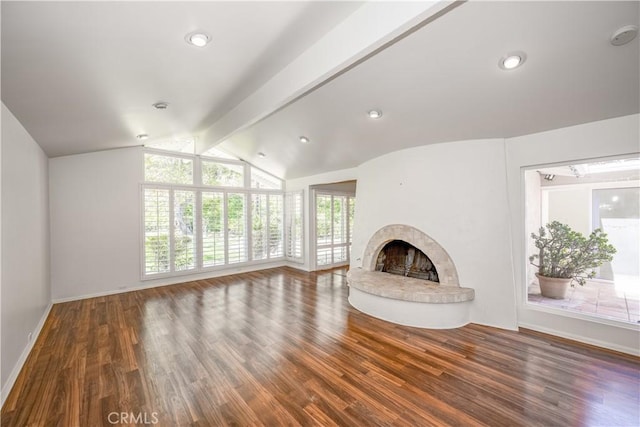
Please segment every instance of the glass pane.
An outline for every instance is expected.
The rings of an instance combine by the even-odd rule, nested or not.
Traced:
[[[316,231],[317,245],[324,245],[332,243],[332,195],[316,195]]]
[[[193,184],[193,160],[179,157],[167,156],[149,153],[145,153],[145,174],[144,179],[148,182],[155,182],[177,184]]]
[[[317,265],[319,266],[328,265],[332,264],[332,249],[330,248],[325,248],[323,249],[318,249],[317,252]]]
[[[194,234],[195,193],[192,191],[174,191],[174,251],[175,255],[174,259],[176,271],[190,270],[195,268],[195,262],[196,242]]]
[[[267,215],[267,211],[268,207],[266,194],[253,194],[252,196],[252,254],[253,260],[260,260],[268,258],[268,238]]]
[[[283,223],[283,195],[270,194],[269,197],[269,258],[275,258],[284,256],[283,249],[283,236],[284,232]]]
[[[244,166],[242,165],[223,163],[206,161],[202,160],[202,181],[203,185],[214,186],[243,187],[244,185]]]
[[[170,201],[169,190],[149,189],[144,189],[144,240],[145,244],[144,257],[145,275],[165,273],[170,271],[170,249],[169,245],[170,227],[171,223],[170,218]]]
[[[251,167],[251,188],[274,189],[282,189],[282,182],[281,180],[258,169]]]
[[[334,196],[333,203],[333,243],[336,244],[346,243],[346,237],[347,239],[346,230],[346,213],[346,196]]]
[[[213,192],[202,192],[202,235],[203,257],[203,267],[209,267],[225,264],[224,229],[224,194]]]
[[[640,291],[640,247],[638,243],[640,239],[640,187],[627,188],[593,189],[593,228],[601,228],[607,235],[609,241],[617,250],[612,261],[601,266],[599,272],[599,277],[608,280],[615,280],[619,288],[627,288],[622,282],[636,282],[636,291]]]
[[[246,216],[245,212],[246,196],[243,194],[236,194],[232,193],[228,195],[227,203],[228,219],[228,260],[229,264],[243,262],[247,261],[246,226]]]
[[[347,251],[346,247],[342,246],[344,247],[335,247],[333,250],[333,263],[338,263],[347,261]]]

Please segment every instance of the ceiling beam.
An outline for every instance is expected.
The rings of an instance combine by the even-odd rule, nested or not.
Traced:
[[[248,127],[265,118],[350,69],[380,51],[441,16],[465,1],[437,0],[422,2],[367,2],[334,28],[256,91],[245,99],[205,130],[198,139],[196,150],[200,153],[230,137],[235,133]]]

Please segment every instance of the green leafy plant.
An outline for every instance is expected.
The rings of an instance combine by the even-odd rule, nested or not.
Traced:
[[[607,235],[599,228],[595,230],[587,237],[582,234],[571,229],[568,225],[554,221],[539,229],[539,235],[532,233],[531,237],[540,252],[529,257],[530,263],[538,268],[538,275],[554,278],[571,278],[573,287],[574,281],[581,285],[585,284],[586,279],[595,277],[596,272],[592,269],[612,260],[616,250],[612,245],[608,243]],[[533,261],[539,260],[537,264]]]

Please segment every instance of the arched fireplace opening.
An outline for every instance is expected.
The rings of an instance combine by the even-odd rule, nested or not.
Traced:
[[[392,240],[385,245],[380,251],[376,259],[375,271],[385,272],[398,275],[432,281],[433,282],[439,282],[438,273],[433,263],[426,254],[414,246],[402,240]]]

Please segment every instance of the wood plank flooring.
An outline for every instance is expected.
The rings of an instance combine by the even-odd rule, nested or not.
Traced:
[[[309,274],[285,267],[269,270],[54,305],[35,347],[2,409],[1,426],[66,426],[154,425],[167,426],[260,426],[302,425],[341,426],[542,425],[547,426],[615,425],[634,426],[640,425],[640,359],[529,331],[513,332],[475,325],[452,330],[425,330],[395,325],[366,316],[349,306],[344,269]]]

